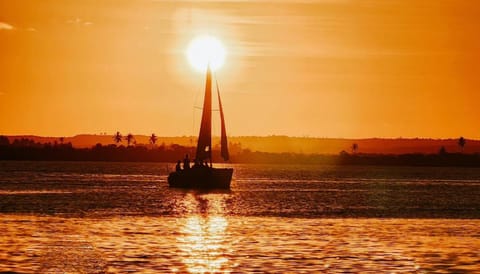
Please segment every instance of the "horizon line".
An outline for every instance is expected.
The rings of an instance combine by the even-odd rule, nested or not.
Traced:
[[[374,139],[393,140],[413,140],[417,139],[422,140],[454,140],[458,139],[462,137],[468,140],[480,141],[480,138],[471,138],[461,135],[454,137],[419,137],[421,136],[413,137],[408,136],[390,137],[380,137],[376,136],[368,137],[346,137],[306,136],[287,135],[281,134],[273,134],[269,135],[231,135],[227,138],[260,138],[283,137],[287,138],[310,139],[327,139],[350,140],[370,140]],[[26,137],[49,138],[74,138],[80,136],[114,136],[115,133],[111,134],[103,133],[81,133],[69,136],[65,135],[60,135],[56,136],[50,135],[22,134],[0,134],[0,136],[13,137]],[[160,135],[154,134],[159,138],[199,138],[195,135]],[[148,137],[152,134],[131,134],[134,136],[143,136]],[[213,138],[220,138],[220,136],[212,135]]]

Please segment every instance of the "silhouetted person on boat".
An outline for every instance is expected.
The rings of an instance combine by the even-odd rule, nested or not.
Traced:
[[[200,164],[198,160],[196,158],[194,161],[194,166],[193,164],[192,168],[196,168],[200,167]]]
[[[190,161],[189,156],[187,153],[183,162],[183,166],[184,170],[190,169]]]
[[[176,165],[175,168],[177,172],[181,171],[182,170],[181,167],[181,162],[182,161],[178,160]]]

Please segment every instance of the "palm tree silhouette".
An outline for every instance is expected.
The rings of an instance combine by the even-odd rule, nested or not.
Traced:
[[[158,139],[158,138],[153,132],[149,139],[151,144],[154,145],[155,145]]]
[[[458,140],[458,145],[460,146],[461,150],[462,154],[463,153],[466,142],[466,140],[462,135]]]
[[[115,135],[113,137],[114,140],[117,145],[122,142],[122,139],[123,137],[120,132],[117,131]]]
[[[357,143],[353,143],[351,149],[352,149],[352,153],[356,153],[358,149],[358,147],[359,147]]]
[[[132,142],[133,140],[134,142],[134,137],[130,132],[125,138],[125,139],[127,142],[127,143],[129,147]]]

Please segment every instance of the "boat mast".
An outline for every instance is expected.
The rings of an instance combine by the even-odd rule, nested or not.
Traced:
[[[197,146],[196,157],[196,161],[201,162],[208,159],[210,160],[210,166],[212,166],[212,159],[211,155],[212,151],[211,146],[211,118],[212,106],[211,83],[211,69],[208,65],[206,75],[206,82],[204,100],[202,116],[201,124]]]

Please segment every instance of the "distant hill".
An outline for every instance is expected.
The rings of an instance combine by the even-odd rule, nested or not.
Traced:
[[[383,139],[379,138],[359,139],[312,138],[306,137],[270,136],[234,136],[229,138],[231,150],[236,150],[247,149],[254,151],[278,153],[283,152],[314,154],[337,154],[343,151],[351,152],[352,144],[356,143],[358,147],[357,153],[394,154],[419,153],[431,154],[438,152],[442,146],[449,152],[460,152],[461,150],[457,143],[458,139],[427,139],[413,138]],[[91,147],[99,143],[103,145],[114,144],[113,135],[91,135],[85,134],[71,137],[64,137],[62,141],[65,143],[72,143],[73,147],[82,148]],[[177,144],[185,146],[196,146],[196,137],[190,136],[182,136],[180,137],[158,137],[157,145],[161,145],[162,143],[166,145]],[[46,137],[26,135],[21,136],[7,136],[11,142],[15,139],[27,138],[42,143],[61,143],[60,137]],[[467,139],[464,151],[466,153],[480,153],[480,141]],[[137,144],[149,144],[149,136],[141,135],[134,135]],[[219,144],[219,138],[214,138],[213,142],[214,146]],[[126,144],[126,140],[121,143]]]

